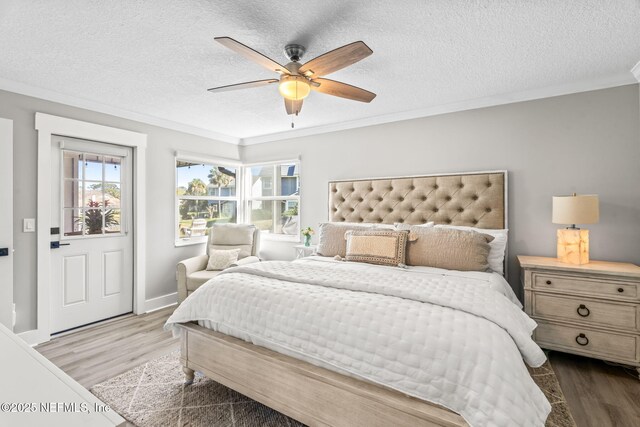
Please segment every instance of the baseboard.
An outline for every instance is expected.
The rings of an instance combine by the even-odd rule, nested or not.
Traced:
[[[146,300],[145,303],[145,313],[148,313],[154,311],[173,305],[177,304],[177,292],[172,293],[168,294],[162,296]]]
[[[47,334],[43,334],[40,330],[35,329],[33,330],[28,330],[15,334],[19,337],[29,345],[32,347],[50,340],[50,338]]]
[[[168,294],[159,297],[146,300],[144,305],[146,314],[169,306],[177,304],[177,292]],[[15,334],[32,347],[50,340],[50,336],[39,330],[35,329],[22,332]]]

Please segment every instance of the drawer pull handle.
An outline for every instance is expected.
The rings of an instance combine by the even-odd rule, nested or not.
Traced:
[[[587,317],[590,315],[590,311],[585,305],[581,304],[576,310],[579,316],[580,315],[582,317]]]
[[[547,285],[551,285],[552,284],[551,280],[547,280],[546,283]]]
[[[582,346],[585,346],[589,344],[589,340],[584,333],[580,333],[575,339],[578,344]]]
[[[620,293],[623,293],[624,291],[624,289],[623,288],[619,288],[616,290]]]

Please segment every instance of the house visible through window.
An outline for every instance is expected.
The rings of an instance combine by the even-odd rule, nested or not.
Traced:
[[[255,165],[245,167],[247,209],[246,222],[256,225],[261,230],[266,234],[277,236],[289,236],[293,239],[298,239],[300,231],[299,216],[299,205],[300,201],[299,186],[299,164],[295,162]]]
[[[236,167],[220,165],[209,163],[198,163],[176,159],[177,228],[176,233],[177,239],[184,240],[205,241],[208,228],[217,223],[237,223],[239,200],[236,189],[236,177],[238,171]]]

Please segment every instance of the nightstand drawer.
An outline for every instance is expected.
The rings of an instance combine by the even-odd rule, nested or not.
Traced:
[[[572,352],[607,359],[612,359],[638,362],[637,347],[637,336],[598,331],[592,330],[588,328],[584,328],[546,323],[540,323],[535,331],[535,340],[541,347]]]
[[[539,316],[549,319],[554,319],[568,321],[578,321],[593,325],[625,329],[633,331],[637,330],[640,322],[638,322],[639,311],[637,305],[629,304],[623,304],[579,298],[564,297],[541,293],[534,293],[533,298],[533,308],[532,315],[535,317]]]
[[[561,292],[584,294],[591,296],[614,297],[617,299],[627,299],[638,300],[638,283],[607,280],[602,280],[587,278],[583,278],[567,275],[534,272],[532,276],[532,285],[533,289]]]

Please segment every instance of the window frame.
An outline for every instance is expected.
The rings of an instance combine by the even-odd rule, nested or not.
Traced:
[[[129,166],[129,152],[117,147],[102,146],[98,148],[92,141],[81,141],[80,145],[74,141],[65,139],[60,142],[59,170],[60,190],[58,195],[59,199],[60,224],[59,229],[59,240],[62,242],[78,240],[95,239],[127,236],[129,231],[128,220],[128,212],[127,175]],[[106,233],[104,226],[104,215],[102,219],[102,234],[84,234],[85,224],[83,224],[83,230],[81,234],[65,235],[64,215],[66,210],[80,210],[83,216],[88,209],[84,204],[84,195],[87,182],[101,183],[103,187],[102,193],[104,198],[104,185],[115,181],[105,181],[105,157],[117,157],[121,159],[121,169],[119,182],[121,194],[120,207],[114,209],[120,210],[120,232]],[[74,152],[82,154],[82,178],[65,178],[64,163],[65,152]],[[65,191],[67,182],[82,183],[82,206],[72,207],[65,207]],[[87,180],[85,158],[86,154],[103,157],[101,180]],[[105,209],[103,205],[99,210],[103,216]]]
[[[174,243],[175,247],[195,245],[206,243],[208,239],[208,235],[184,238],[180,236],[179,230],[180,218],[180,200],[232,201],[236,201],[236,223],[242,223],[244,217],[243,212],[242,194],[243,170],[243,165],[240,161],[225,158],[215,157],[193,153],[176,151],[174,158],[174,183],[173,187],[174,201]],[[235,196],[180,196],[177,194],[178,182],[178,163],[179,161],[201,164],[209,164],[218,167],[231,167],[236,169],[236,187]]]
[[[275,202],[286,201],[296,201],[298,206],[298,218],[301,218],[301,191],[302,187],[301,174],[301,162],[299,157],[294,159],[277,160],[264,162],[246,163],[242,164],[244,185],[242,200],[244,216],[242,221],[247,224],[251,224],[251,201],[271,201]],[[272,185],[273,196],[263,196],[253,197],[251,191],[251,180],[249,176],[252,167],[267,167],[270,166],[273,168]],[[294,164],[297,168],[298,172],[297,181],[299,190],[297,196],[276,196],[280,188],[280,180],[276,178],[276,171],[278,167],[287,164]],[[296,242],[301,242],[301,226],[299,219],[296,234],[281,234],[262,232],[260,237],[265,240]],[[278,204],[274,203],[272,209],[273,218],[277,217],[276,212],[278,208]]]

